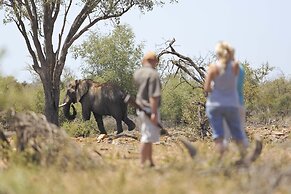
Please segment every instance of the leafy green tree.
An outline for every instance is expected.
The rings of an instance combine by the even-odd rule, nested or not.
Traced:
[[[257,115],[258,117],[258,113],[262,110],[266,112],[264,113],[269,113],[269,108],[267,108],[269,102],[268,101],[261,103],[265,99],[262,95],[261,92],[261,88],[265,81],[266,81],[266,76],[274,69],[267,63],[262,65],[258,68],[252,68],[246,60],[243,64],[245,71],[244,93],[245,104],[247,112],[247,117],[250,117],[250,115]]]
[[[282,119],[289,114],[289,113],[291,106],[291,83],[283,76],[279,77],[274,80],[269,80],[264,83],[260,85],[259,92],[259,97],[257,101],[256,114],[260,121],[266,124],[270,123],[273,120],[277,120]]]
[[[60,83],[61,75],[63,71],[69,49],[75,41],[96,24],[108,20],[118,21],[120,17],[135,7],[139,8],[143,12],[152,10],[154,6],[162,4],[166,2],[162,0],[91,0],[82,1],[64,0],[56,0],[0,0],[0,9],[4,9],[6,16],[5,22],[14,22],[24,39],[28,50],[32,58],[34,71],[39,75],[42,83],[45,95],[45,109],[44,111],[48,121],[59,125],[58,108],[60,97]],[[174,0],[170,0],[167,2],[174,2]]]
[[[140,60],[142,56],[142,52],[143,44],[135,45],[135,38],[134,34],[129,26],[125,25],[118,25],[111,34],[105,35],[101,34],[97,32],[91,33],[87,40],[86,40],[80,45],[73,48],[73,52],[75,57],[81,57],[85,62],[82,69],[82,73],[84,77],[94,79],[101,82],[112,81],[117,83],[128,91],[128,92],[133,93],[134,89],[133,82],[133,73],[140,63]]]
[[[251,68],[248,62],[245,62],[243,63],[245,72],[244,93],[244,98],[246,107],[248,111],[253,110],[259,97],[259,80],[256,79],[254,74],[255,74],[254,70]]]

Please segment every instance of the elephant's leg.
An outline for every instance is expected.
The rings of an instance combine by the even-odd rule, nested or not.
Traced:
[[[122,119],[120,118],[115,117],[117,128],[117,134],[119,134],[123,132],[122,125]]]
[[[87,108],[83,106],[82,107],[82,116],[83,120],[88,121],[86,120],[90,120],[91,112],[92,111]]]
[[[134,122],[126,116],[123,120],[126,124],[128,126],[128,130],[131,131],[134,129],[135,129],[136,126]]]
[[[94,116],[98,126],[99,130],[101,134],[107,134],[107,133],[104,126],[102,115],[97,115],[99,114],[94,113]]]

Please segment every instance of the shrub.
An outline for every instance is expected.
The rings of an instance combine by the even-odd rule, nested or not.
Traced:
[[[13,77],[9,76],[7,77],[0,77],[0,108],[1,110],[10,108],[14,108],[17,111],[21,111],[28,110],[36,112],[41,113],[43,112],[44,102],[44,96],[42,88],[40,85],[23,83],[18,83]]]
[[[200,131],[200,126],[202,121],[205,117],[204,102],[205,104],[205,97],[203,96],[202,89],[198,87],[196,88],[191,87],[187,82],[181,83],[178,77],[168,76],[168,80],[164,86],[162,96],[162,106],[161,110],[162,118],[168,122],[173,122],[176,124],[189,124],[195,130]]]
[[[69,135],[73,137],[87,137],[98,134],[97,133],[96,128],[96,123],[94,120],[84,121],[77,119],[73,121],[66,121],[62,123],[62,129],[63,127],[68,134]]]

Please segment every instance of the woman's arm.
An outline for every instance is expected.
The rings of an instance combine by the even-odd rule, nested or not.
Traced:
[[[204,91],[207,92],[211,92],[212,88],[211,87],[211,83],[214,79],[216,74],[216,68],[214,64],[211,64],[209,67],[209,68],[206,75],[204,86]]]
[[[239,71],[239,61],[235,61],[234,61],[233,66],[232,70],[233,68],[233,73],[236,75],[238,75]]]

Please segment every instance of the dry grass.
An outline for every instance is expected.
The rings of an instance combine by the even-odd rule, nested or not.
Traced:
[[[100,166],[95,169],[83,171],[61,171],[52,167],[47,169],[36,167],[27,167],[16,165],[12,165],[7,169],[0,171],[0,194],[14,194],[18,193],[27,194],[50,194],[54,193],[59,194],[94,194],[102,193],[111,194],[136,194],[167,193],[172,194],[219,193],[254,193],[258,194],[279,193],[291,193],[291,141],[290,136],[282,143],[269,143],[264,144],[263,152],[260,158],[248,168],[238,168],[233,166],[233,163],[237,158],[235,147],[232,146],[222,162],[217,162],[213,144],[210,140],[192,142],[198,150],[197,156],[192,160],[182,145],[177,139],[177,137],[163,137],[160,143],[154,145],[154,159],[157,165],[155,168],[149,168],[141,169],[139,165],[139,143],[137,140],[122,137],[114,140],[106,139],[99,143],[93,138],[79,138],[75,140],[85,148],[92,150],[100,155]]]

